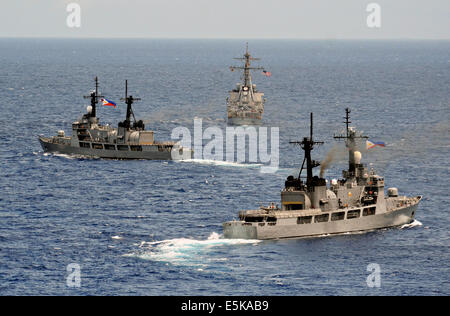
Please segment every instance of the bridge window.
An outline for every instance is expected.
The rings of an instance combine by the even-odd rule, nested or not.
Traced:
[[[297,220],[297,224],[310,224],[312,221],[312,216],[304,216],[302,217],[298,217]]]
[[[333,221],[344,220],[345,216],[345,212],[335,212],[337,213],[332,213],[331,217],[331,221]]]
[[[130,147],[131,151],[142,151],[142,146],[132,145]]]
[[[329,214],[323,214],[321,215],[316,215],[314,219],[315,223],[328,222],[329,218]]]
[[[246,217],[245,218],[245,222],[262,222],[264,221],[264,217],[262,216],[248,216]]]
[[[118,145],[117,148],[118,146],[118,150],[123,151],[127,151],[129,150],[128,145]]]
[[[367,208],[363,210],[363,216],[366,216],[375,215],[376,211],[376,207],[369,207],[371,208]]]
[[[299,204],[301,203],[297,204],[291,204],[285,205],[285,209],[288,210],[303,210],[303,204]]]
[[[352,210],[347,212],[347,219],[352,219],[361,217],[360,216],[360,211],[359,209],[357,210]]]

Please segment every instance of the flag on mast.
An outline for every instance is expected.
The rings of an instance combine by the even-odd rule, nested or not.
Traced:
[[[385,143],[383,142],[374,142],[367,140],[366,143],[366,149],[368,150],[373,148],[377,146],[384,147],[385,147]]]
[[[116,103],[105,98],[103,98],[101,99],[103,106],[114,106],[112,107],[116,108]]]
[[[263,69],[263,74],[268,77],[272,76],[271,75],[271,72],[264,70]]]

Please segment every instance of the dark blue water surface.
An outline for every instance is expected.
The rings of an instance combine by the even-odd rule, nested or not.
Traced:
[[[101,93],[117,103],[124,93],[124,80],[129,79],[130,93],[143,99],[135,105],[135,113],[155,132],[158,140],[169,140],[172,129],[178,126],[192,127],[194,117],[202,118],[204,126],[226,127],[225,97],[239,79],[239,74],[228,69],[244,51],[245,43],[241,41],[161,40],[77,40],[1,39],[0,47],[0,294],[88,295],[353,295],[450,295],[449,217],[450,75],[450,42],[416,41],[399,42],[329,41],[250,41],[250,50],[273,75],[269,79],[255,72],[254,81],[267,97],[264,126],[280,127],[280,168],[276,173],[262,174],[258,165],[241,163],[129,161],[74,158],[43,154],[37,139],[38,134],[53,135],[61,128],[70,134],[71,123],[84,113],[87,102],[82,98],[92,87],[94,75],[100,77]],[[375,141],[384,141],[388,146],[363,153],[363,159],[385,176],[387,187],[397,187],[403,195],[425,195],[418,209],[415,225],[363,234],[309,239],[256,242],[223,240],[221,223],[236,218],[238,210],[258,207],[260,203],[279,202],[280,191],[287,176],[297,172],[302,160],[300,149],[287,142],[308,135],[309,111],[315,114],[315,138],[326,142],[313,152],[317,161],[336,145],[331,136],[342,131],[345,106],[352,109],[352,123]],[[124,118],[126,108],[120,103],[117,109],[100,107],[97,112],[102,122],[115,124]],[[371,288],[366,285],[367,266],[375,262],[381,267],[381,288]],[[67,287],[67,265],[77,263],[81,269],[80,288]],[[346,162],[342,158],[326,171],[327,179],[338,177]]]

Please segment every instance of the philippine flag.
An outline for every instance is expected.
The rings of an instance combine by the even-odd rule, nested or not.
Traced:
[[[384,147],[385,147],[385,143],[383,142],[374,142],[367,140],[366,143],[366,150],[371,149],[377,146]]]
[[[112,107],[116,108],[116,103],[113,102],[105,98],[101,99],[101,100],[103,104],[103,106],[114,106]]]

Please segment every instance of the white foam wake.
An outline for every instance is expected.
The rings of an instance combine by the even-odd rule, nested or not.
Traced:
[[[234,245],[253,244],[259,243],[259,240],[235,239],[224,239],[218,234],[214,232],[205,240],[200,240],[185,238],[179,238],[153,242],[142,242],[139,247],[140,249],[133,253],[124,255],[128,257],[135,257],[146,260],[170,263],[174,265],[207,266],[208,262],[215,261],[226,261],[228,258],[213,258],[207,254],[211,253],[216,247],[221,247]]]
[[[48,152],[44,152],[43,155],[47,157],[48,156],[52,156],[59,157],[72,160],[77,159],[99,159],[99,157],[89,156],[82,155],[78,154],[66,154],[55,152],[50,153]]]
[[[186,162],[202,164],[215,165],[231,167],[256,168],[262,166],[263,166],[263,164],[251,163],[241,163],[229,161],[214,160],[208,159],[187,159],[185,160],[178,160],[176,161],[182,162]]]
[[[415,219],[412,223],[406,224],[405,223],[402,227],[401,225],[401,229],[407,228],[411,228],[420,226],[424,225],[421,222]]]

